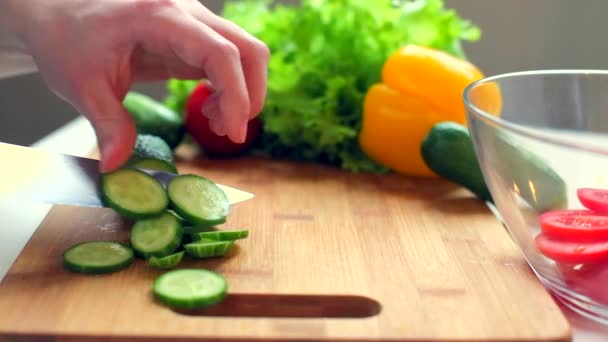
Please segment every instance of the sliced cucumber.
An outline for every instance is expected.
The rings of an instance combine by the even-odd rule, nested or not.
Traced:
[[[137,221],[134,225],[131,232],[131,244],[133,248],[137,253],[145,258],[149,258],[153,256],[158,257],[164,257],[174,252],[181,244],[183,232],[180,222],[175,216],[166,211],[162,216]]]
[[[208,258],[224,256],[230,251],[234,244],[234,241],[219,241],[207,239],[202,241],[192,242],[184,245],[184,248],[187,254],[194,258]]]
[[[174,268],[178,266],[182,260],[185,253],[182,249],[182,251],[162,257],[157,257],[153,256],[148,259],[148,264],[154,268],[165,269],[169,269]]]
[[[187,221],[191,223],[203,225],[214,225],[224,223],[229,212],[230,203],[224,191],[213,182],[205,178],[195,175],[181,175],[172,179],[167,186],[167,190],[171,206],[177,213]]]
[[[80,273],[99,274],[113,272],[123,269],[130,265],[134,259],[134,255],[133,250],[120,243],[108,241],[89,241],[79,243],[68,249],[63,255],[64,266],[71,271]]]
[[[143,169],[160,171],[165,172],[176,174],[178,173],[177,169],[174,165],[162,160],[155,159],[149,158],[140,159],[130,164],[134,167]]]
[[[192,309],[200,308],[219,303],[225,298],[227,292],[228,286],[224,277],[214,272],[203,269],[180,269],[167,272],[155,279],[153,286],[153,292],[156,298],[163,303],[173,308]]]
[[[202,239],[206,239],[218,241],[232,241],[247,238],[249,233],[248,230],[226,230],[222,231],[217,231],[203,232],[192,234],[192,239],[194,242],[199,241]]]
[[[204,232],[208,232],[213,231],[214,227],[212,226],[202,225],[198,225],[196,226],[185,226],[184,229],[184,234],[194,234]]]
[[[123,216],[135,219],[142,219],[156,216],[165,211],[169,203],[168,197],[165,189],[161,183],[151,176],[140,170],[126,168],[102,175],[101,182],[101,192],[104,203]]]

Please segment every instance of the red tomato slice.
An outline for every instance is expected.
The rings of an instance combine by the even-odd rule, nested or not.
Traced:
[[[608,261],[608,241],[592,242],[579,242],[555,239],[545,234],[539,234],[535,239],[536,244],[539,249],[545,256],[558,262],[576,264],[591,263],[595,263]]]
[[[593,241],[604,240],[608,241],[608,215],[601,215],[589,210],[557,210],[544,213],[540,215],[540,222],[543,233],[548,236],[557,239],[562,239],[572,241]]]
[[[600,189],[582,188],[577,190],[577,195],[579,200],[585,207],[598,213],[608,213],[608,190]]]

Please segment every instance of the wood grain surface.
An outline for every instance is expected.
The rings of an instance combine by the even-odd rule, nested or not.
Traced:
[[[391,175],[380,176],[352,174],[320,166],[256,159],[212,161],[184,155],[179,162],[180,172],[204,175],[220,183],[255,193],[256,198],[232,207],[228,222],[217,229],[250,229],[250,237],[239,242],[233,253],[221,259],[184,261],[181,267],[203,267],[222,273],[229,282],[229,296],[224,303],[205,311],[177,312],[155,302],[150,290],[153,279],[164,271],[151,269],[141,259],[122,272],[100,276],[86,276],[63,271],[61,264],[62,251],[77,242],[95,239],[127,241],[131,222],[122,219],[110,210],[57,206],[53,208],[0,285],[0,341],[40,339],[52,341],[115,340],[196,340],[403,341],[570,341],[570,326],[555,303],[530,270],[506,231],[485,206],[468,192],[441,180],[420,180]]]

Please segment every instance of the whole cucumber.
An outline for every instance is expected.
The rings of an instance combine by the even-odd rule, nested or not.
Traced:
[[[434,125],[427,134],[421,145],[421,153],[424,161],[431,170],[440,176],[444,178],[467,188],[482,200],[493,202],[492,197],[487,187],[476,156],[470,135],[466,127],[454,122],[445,121]]]

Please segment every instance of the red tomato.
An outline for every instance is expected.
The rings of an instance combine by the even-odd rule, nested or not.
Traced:
[[[608,190],[587,188],[582,188],[577,190],[577,195],[580,201],[585,207],[598,213],[608,213]]]
[[[188,99],[186,105],[185,122],[186,128],[189,134],[205,153],[211,156],[234,156],[245,152],[260,135],[262,128],[262,121],[257,117],[249,121],[247,136],[245,142],[239,144],[234,142],[226,136],[217,136],[210,128],[208,118],[203,115],[201,111],[204,102],[211,94],[211,90],[206,82],[202,82],[193,90]]]
[[[543,233],[538,235],[535,239],[536,244],[538,248],[545,256],[558,262],[574,264],[591,263],[595,263],[608,261],[608,241],[590,242],[580,242],[556,239]]]
[[[587,241],[608,240],[608,216],[595,213],[589,210],[558,210],[546,212],[540,215],[540,220],[541,228],[544,234],[552,238],[573,241]]]

